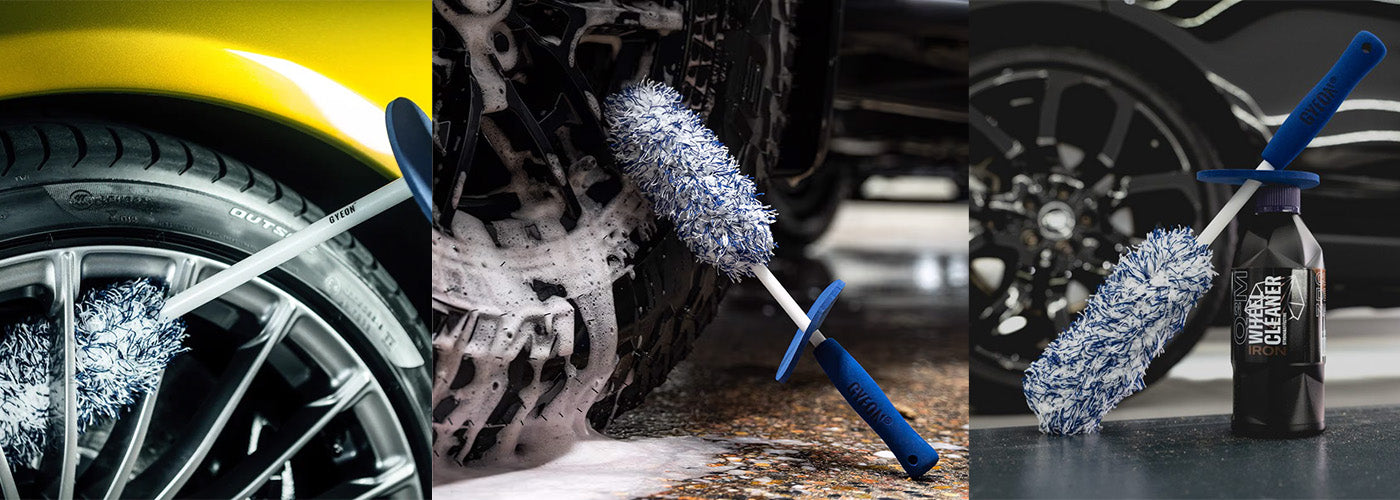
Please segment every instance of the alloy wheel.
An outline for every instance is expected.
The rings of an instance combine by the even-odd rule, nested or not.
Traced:
[[[76,297],[84,290],[134,278],[146,278],[169,285],[172,294],[226,267],[223,263],[189,252],[136,246],[102,245],[45,249],[0,260],[0,270],[8,279],[0,293],[0,310],[8,322],[36,314],[56,319],[57,333],[47,450],[39,464],[24,464],[11,475],[9,463],[0,468],[0,486],[6,499],[23,497],[170,498],[177,495],[224,498],[318,496],[338,498],[419,497],[421,492],[410,446],[388,398],[364,360],[320,313],[263,278],[254,281],[187,315],[189,350],[169,363],[158,389],[141,397],[118,419],[91,426],[79,436],[73,419],[73,322]]]

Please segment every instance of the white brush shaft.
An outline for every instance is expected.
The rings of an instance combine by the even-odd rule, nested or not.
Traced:
[[[1216,216],[1198,236],[1197,241],[1209,247],[1213,242],[1224,230],[1263,183],[1255,180],[1245,181]],[[1255,170],[1274,170],[1273,166],[1267,161],[1263,161]]]
[[[297,256],[309,249],[334,237],[399,203],[413,196],[405,180],[400,178],[267,247],[193,286],[169,299],[162,311],[163,320],[177,318],[203,305]]]
[[[766,266],[760,265],[753,265],[750,269],[778,303],[788,316],[792,319],[799,329],[806,330],[810,325],[811,320]],[[817,346],[826,339],[819,331],[813,331],[809,339],[810,345]]]

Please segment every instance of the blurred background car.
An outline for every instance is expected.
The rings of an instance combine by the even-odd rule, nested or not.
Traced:
[[[1020,387],[1021,373],[1081,310],[1119,255],[1154,226],[1186,225],[1199,229],[1217,212],[1231,190],[1194,181],[1197,170],[1254,167],[1265,142],[1358,30],[1370,30],[1386,41],[1400,39],[1400,6],[1379,2],[987,1],[972,5],[978,27],[971,64],[972,329],[972,406],[977,413],[1028,412]],[[1323,184],[1303,194],[1303,214],[1327,255],[1329,307],[1399,306],[1394,267],[1385,258],[1400,247],[1395,225],[1400,173],[1391,165],[1400,148],[1400,65],[1381,64],[1359,87],[1310,147],[1289,168],[1320,173]],[[1214,394],[1201,406],[1173,397],[1136,416],[1228,411],[1228,351],[1221,332],[1199,360],[1172,372],[1186,383],[1170,394]],[[1372,313],[1349,312],[1329,317],[1329,402],[1396,399],[1395,391],[1348,393],[1334,389],[1337,365],[1351,366],[1347,339],[1356,339],[1356,351],[1397,348],[1378,340]],[[1146,373],[1148,384],[1161,380],[1228,311],[1221,307],[1226,285],[1219,281]],[[1232,263],[1236,237],[1229,231],[1214,244],[1216,270]],[[1400,377],[1375,363],[1362,363],[1370,368],[1352,373],[1359,378]]]
[[[30,316],[60,317],[74,302],[59,290],[83,290],[142,276],[179,290],[323,216],[320,207],[340,207],[399,176],[385,133],[383,107],[396,96],[429,102],[429,21],[423,4],[366,2],[230,3],[75,2],[8,2],[0,7],[0,145],[0,321],[8,323]],[[104,498],[239,497],[422,498],[428,483],[426,326],[428,230],[415,206],[405,204],[187,315],[189,351],[170,362],[158,390],[143,396],[120,418],[90,428],[76,440],[64,440],[59,418],[40,463],[12,465],[16,491],[24,498],[70,494]],[[74,272],[59,272],[66,255],[74,258]]]

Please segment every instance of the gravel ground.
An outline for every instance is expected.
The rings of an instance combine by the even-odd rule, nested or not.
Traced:
[[[874,252],[837,244],[818,251],[816,260],[776,263],[775,271],[803,304],[810,302],[835,273],[849,284],[821,330],[839,341],[868,370],[915,429],[940,451],[940,463],[920,480],[909,480],[875,433],[871,431],[831,385],[809,352],[788,384],[773,381],[774,371],[795,329],[776,310],[758,283],[746,282],[732,289],[714,323],[704,332],[692,353],[642,407],[620,417],[606,432],[613,437],[701,436],[725,444],[730,451],[713,457],[714,474],[670,483],[670,488],[650,498],[967,498],[968,492],[967,332],[966,254],[934,248]],[[802,277],[783,272],[784,268],[804,270]]]

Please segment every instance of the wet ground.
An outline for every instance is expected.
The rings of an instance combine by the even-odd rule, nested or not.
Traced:
[[[685,479],[667,480],[668,487],[651,498],[723,497],[864,498],[966,498],[968,493],[967,332],[966,207],[960,204],[846,203],[832,231],[801,258],[775,261],[774,271],[805,306],[834,278],[848,283],[821,330],[838,341],[867,369],[908,421],[941,455],[940,463],[920,480],[909,480],[885,446],[833,388],[809,352],[787,385],[774,381],[774,372],[795,329],[756,282],[747,282],[731,290],[714,322],[702,335],[693,352],[639,408],[619,418],[606,432],[616,439],[697,436],[724,446],[706,465],[715,472]]]

